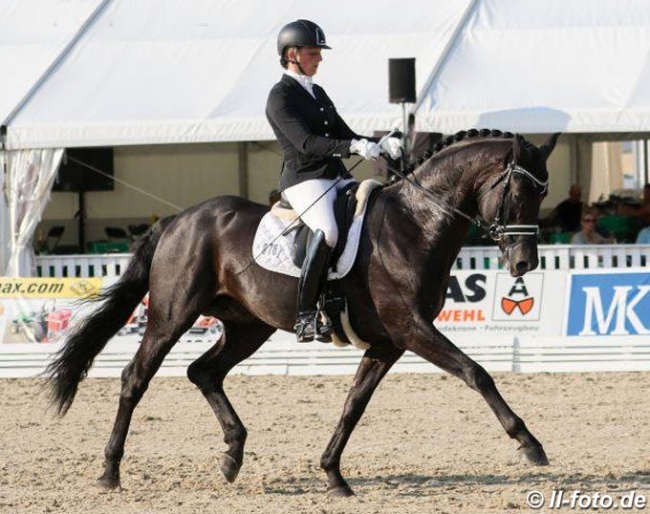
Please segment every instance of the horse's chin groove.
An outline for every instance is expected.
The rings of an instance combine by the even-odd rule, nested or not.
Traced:
[[[341,498],[346,498],[351,497],[356,495],[351,488],[347,485],[343,485],[345,486],[340,486],[328,488],[327,493],[328,497]]]
[[[547,466],[550,464],[545,452],[541,446],[536,447],[521,447],[516,451],[519,455],[519,461],[524,464],[530,465],[541,466]]]
[[[226,479],[229,483],[233,483],[236,479],[238,475],[239,471],[241,467],[241,463],[239,463],[232,457],[226,453],[222,453],[220,457],[220,469],[222,473]]]

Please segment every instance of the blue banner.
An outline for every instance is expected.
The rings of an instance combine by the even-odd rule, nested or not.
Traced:
[[[612,335],[616,336],[633,335],[650,335],[650,272],[637,272],[627,273],[620,273],[586,274],[572,274],[569,299],[566,335],[581,336]]]

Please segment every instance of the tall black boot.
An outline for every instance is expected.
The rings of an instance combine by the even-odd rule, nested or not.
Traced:
[[[327,336],[331,331],[330,327],[320,325],[317,315],[317,302],[321,286],[329,264],[331,252],[330,247],[326,244],[324,234],[321,230],[317,230],[314,234],[307,250],[298,285],[297,320],[294,328],[298,342],[307,342],[312,341],[316,335]]]

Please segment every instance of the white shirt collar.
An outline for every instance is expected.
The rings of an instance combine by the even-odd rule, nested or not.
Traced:
[[[313,82],[312,77],[296,73],[294,71],[286,69],[283,73],[295,79],[311,96],[315,98],[315,95],[313,91]]]

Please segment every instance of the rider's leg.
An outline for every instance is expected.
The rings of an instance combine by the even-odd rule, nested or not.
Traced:
[[[317,302],[324,276],[328,270],[331,250],[325,241],[325,236],[321,230],[317,230],[310,243],[302,269],[298,287],[297,321],[294,327],[298,342],[305,342],[312,341],[316,335],[328,336],[332,329],[328,326],[319,326],[317,318]]]
[[[325,282],[331,251],[336,245],[338,237],[338,229],[333,212],[333,206],[339,184],[344,181],[338,181],[326,179],[311,179],[286,189],[284,193],[292,207],[300,214],[303,221],[314,233],[314,237],[310,243],[300,276],[298,291],[297,321],[294,328],[299,342],[313,341],[315,335],[327,337],[331,332],[331,326],[318,326],[316,305],[322,284]]]

